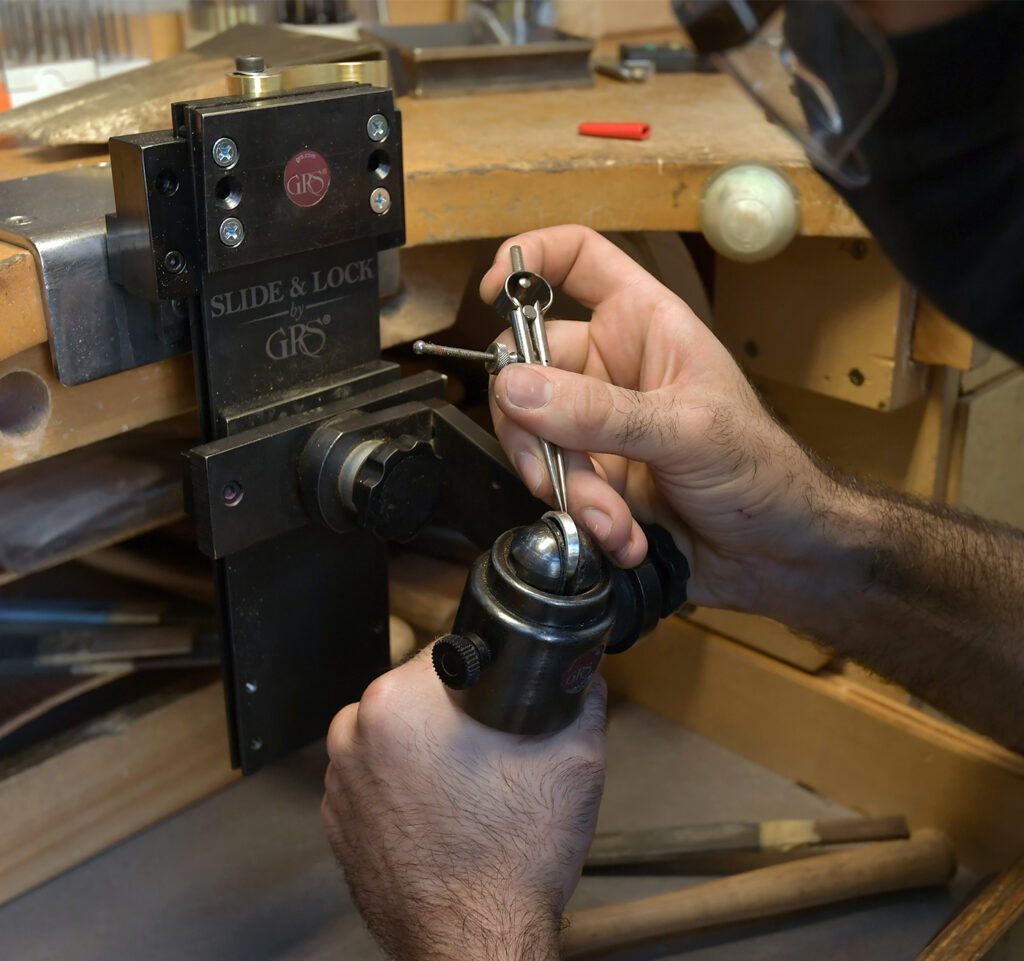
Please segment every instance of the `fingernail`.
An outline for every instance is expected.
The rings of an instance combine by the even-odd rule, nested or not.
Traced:
[[[542,484],[544,477],[544,469],[539,460],[531,452],[523,450],[516,453],[515,462],[517,470],[530,492],[534,495]]]
[[[582,518],[587,528],[590,532],[598,541],[603,543],[611,533],[612,525],[612,519],[604,512],[595,508],[587,508],[582,513]]]
[[[548,379],[527,365],[509,365],[505,382],[506,398],[511,405],[524,409],[537,409],[548,403],[552,394],[552,386]]]

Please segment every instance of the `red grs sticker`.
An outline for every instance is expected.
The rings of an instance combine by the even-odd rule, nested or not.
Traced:
[[[579,692],[589,683],[599,664],[603,654],[604,645],[598,645],[576,658],[565,671],[561,679],[560,685],[563,691],[570,694]]]
[[[312,207],[324,197],[330,185],[330,171],[327,161],[318,151],[308,149],[299,152],[292,157],[286,166],[284,174],[284,186],[286,194],[293,203],[301,207]]]

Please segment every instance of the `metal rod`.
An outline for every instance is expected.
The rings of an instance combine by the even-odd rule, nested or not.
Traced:
[[[428,355],[450,357],[462,359],[482,361],[486,363],[494,359],[494,354],[487,352],[453,347],[431,343],[421,340],[416,340],[413,345],[413,352],[418,355]]]
[[[512,246],[510,251],[512,267],[514,272],[519,272],[525,270],[521,248],[517,245]]]

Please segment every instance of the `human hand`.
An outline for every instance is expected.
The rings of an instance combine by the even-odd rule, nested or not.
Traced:
[[[479,288],[484,301],[493,302],[510,269],[510,245],[520,245],[527,268],[541,274],[593,311],[591,322],[551,322],[547,324],[553,367],[509,365],[492,382],[492,413],[498,438],[524,480],[537,496],[552,502],[552,492],[535,437],[542,436],[566,449],[570,510],[621,567],[635,566],[646,554],[646,540],[632,515],[667,526],[691,564],[689,599],[698,604],[773,613],[773,592],[809,554],[818,516],[831,483],[799,445],[769,415],[729,353],[686,305],[611,243],[586,227],[560,226],[523,234],[504,243]]]
[[[596,677],[580,717],[561,733],[540,737],[515,736],[485,728],[456,707],[435,675],[428,651],[372,682],[359,704],[348,705],[334,719],[326,742],[330,759],[322,810],[331,845],[345,870],[353,896],[374,934],[394,959],[465,961],[553,961],[557,959],[561,912],[578,881],[593,832],[603,784],[605,687]]]

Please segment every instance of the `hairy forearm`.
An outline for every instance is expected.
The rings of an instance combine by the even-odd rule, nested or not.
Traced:
[[[1019,751],[1024,751],[1024,533],[952,510],[846,480],[828,478],[815,501],[816,547],[802,571],[787,570],[771,614],[904,687],[967,725]]]

